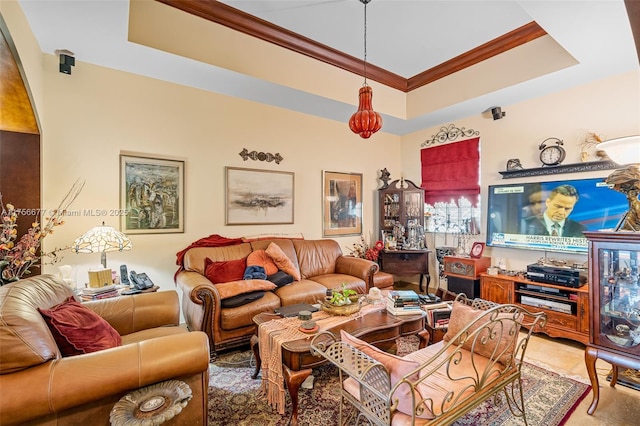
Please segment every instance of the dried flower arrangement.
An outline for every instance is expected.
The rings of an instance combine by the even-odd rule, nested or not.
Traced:
[[[0,194],[1,221],[0,240],[0,286],[17,280],[30,273],[30,267],[40,267],[39,261],[47,258],[51,264],[59,262],[58,253],[70,247],[58,248],[46,253],[38,252],[43,239],[53,232],[53,228],[64,224],[64,218],[67,209],[77,197],[84,186],[84,181],[78,179],[55,210],[50,211],[46,216],[44,211],[40,211],[40,218],[45,220],[37,220],[33,222],[31,227],[16,243],[17,233],[17,219],[22,209],[17,209],[10,203],[4,204],[2,200],[2,194]]]
[[[379,253],[384,247],[383,241],[377,240],[373,247],[370,247],[368,243],[361,236],[360,243],[355,243],[351,249],[349,249],[352,256],[369,260],[376,262],[379,256]]]

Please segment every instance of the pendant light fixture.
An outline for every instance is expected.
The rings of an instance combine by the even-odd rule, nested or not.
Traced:
[[[367,83],[366,61],[367,57],[367,15],[366,11],[367,5],[371,0],[360,0],[364,5],[364,83],[359,92],[359,104],[358,109],[351,117],[349,121],[349,127],[353,132],[358,134],[363,138],[368,139],[374,133],[381,129],[382,125],[382,119],[381,115],[373,110],[372,105],[372,99],[373,93],[372,89]]]

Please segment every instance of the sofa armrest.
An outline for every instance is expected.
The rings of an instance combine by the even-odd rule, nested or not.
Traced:
[[[378,263],[365,259],[342,255],[336,259],[336,273],[351,275],[360,278],[365,281],[368,290],[373,287],[373,278],[375,274],[379,269]]]
[[[177,291],[166,291],[140,294],[129,296],[123,296],[87,302],[83,304],[109,322],[122,336],[138,331],[161,326],[178,326],[180,319],[180,306]]]
[[[71,409],[86,404],[105,399],[116,400],[133,390],[170,379],[201,375],[206,387],[208,379],[209,350],[207,336],[199,331],[161,337],[93,353],[58,359],[15,373],[0,376],[0,389],[29,389],[28,392],[3,393],[0,403],[0,424],[22,424],[30,420]]]

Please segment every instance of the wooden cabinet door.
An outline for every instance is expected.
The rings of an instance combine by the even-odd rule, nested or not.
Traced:
[[[486,276],[481,276],[480,290],[481,298],[487,300],[502,304],[512,303],[513,285],[513,281]]]

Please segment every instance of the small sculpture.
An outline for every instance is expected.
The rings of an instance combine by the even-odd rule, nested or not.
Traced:
[[[381,189],[385,189],[388,187],[388,183],[390,180],[390,173],[386,168],[382,168],[384,169],[380,170],[381,174],[380,180],[383,181],[383,185]]]
[[[635,232],[640,231],[640,201],[638,197],[640,193],[640,170],[636,165],[631,165],[613,172],[607,177],[605,182],[610,185],[613,185],[613,189],[626,195],[629,205],[629,209],[615,228],[615,231],[624,230],[634,231]]]

